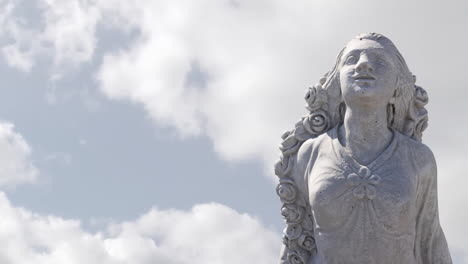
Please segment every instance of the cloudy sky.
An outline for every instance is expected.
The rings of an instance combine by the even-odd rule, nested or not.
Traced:
[[[255,0],[0,0],[0,216],[0,263],[5,264],[189,264],[277,263],[283,225],[279,212],[280,205],[274,190],[273,164],[278,155],[280,135],[305,113],[303,95],[307,86],[316,83],[333,65],[335,57],[348,40],[362,32],[379,32],[394,40],[420,84],[430,95],[429,110],[430,124],[422,140],[434,151],[438,163],[440,216],[455,263],[468,263],[468,174],[463,166],[468,160],[467,75],[468,1],[432,1],[315,0],[311,1]]]

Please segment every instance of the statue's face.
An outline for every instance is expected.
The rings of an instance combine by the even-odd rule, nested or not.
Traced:
[[[396,88],[398,70],[396,64],[394,55],[378,42],[372,40],[362,39],[355,39],[350,42],[343,53],[340,66],[340,81],[343,98],[346,105],[355,104],[362,104],[381,105],[386,106],[390,99],[393,95]]]

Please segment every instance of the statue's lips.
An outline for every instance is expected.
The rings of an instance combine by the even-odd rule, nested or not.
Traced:
[[[356,75],[358,76],[353,76],[353,79],[357,81],[372,81],[376,80],[375,77],[374,77],[370,75]]]

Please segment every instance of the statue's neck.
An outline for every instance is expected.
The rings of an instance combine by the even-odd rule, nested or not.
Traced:
[[[389,144],[392,138],[392,132],[388,127],[386,107],[378,106],[380,107],[348,107],[345,113],[343,127],[342,125],[338,131],[341,143],[345,148],[353,157],[357,161],[362,164],[367,164],[373,161]]]

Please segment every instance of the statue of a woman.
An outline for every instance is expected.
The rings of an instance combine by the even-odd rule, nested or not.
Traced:
[[[437,199],[436,164],[431,150],[421,142],[422,133],[427,125],[427,112],[424,107],[428,100],[426,92],[420,87],[415,85],[415,80],[400,53],[389,39],[379,34],[370,33],[358,35],[340,52],[333,70],[325,75],[318,84],[308,90],[305,97],[310,114],[299,121],[293,130],[284,133],[281,147],[282,157],[275,167],[275,172],[279,178],[277,192],[283,204],[281,211],[287,225],[284,234],[280,263],[297,264],[443,264],[452,263],[445,238],[439,223]]]

